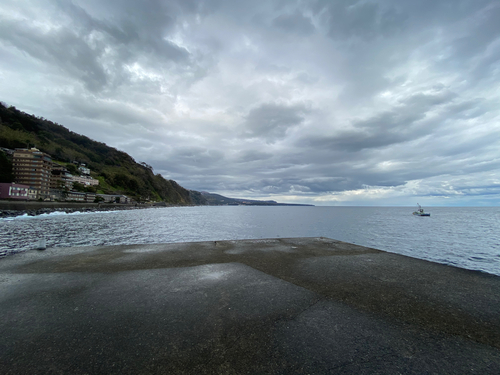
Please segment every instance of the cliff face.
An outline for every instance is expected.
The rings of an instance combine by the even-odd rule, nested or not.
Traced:
[[[73,132],[62,126],[46,119],[27,114],[12,107],[7,107],[0,102],[0,146],[11,149],[31,147],[35,146],[42,151],[52,156],[53,160],[63,163],[70,163],[74,161],[85,163],[92,172],[93,177],[99,179],[98,191],[104,193],[117,193],[126,194],[141,202],[148,199],[159,200],[174,204],[192,204],[190,192],[172,180],[167,180],[159,174],[155,174],[150,166],[144,163],[139,163],[126,153]],[[1,179],[10,180],[8,165],[2,158]]]

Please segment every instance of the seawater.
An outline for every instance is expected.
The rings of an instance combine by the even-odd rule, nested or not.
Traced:
[[[413,207],[365,207],[225,206],[221,207],[197,206],[85,213],[39,215],[0,219],[0,256],[31,250],[36,247],[40,238],[45,238],[47,247],[57,247],[64,251],[64,247],[131,244],[228,240],[270,238],[311,237],[326,237],[427,260],[500,275],[500,207],[463,208],[434,207],[426,210],[432,213],[430,217],[412,216]]]

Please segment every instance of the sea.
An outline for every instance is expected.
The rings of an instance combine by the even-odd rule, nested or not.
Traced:
[[[196,206],[192,207],[171,207],[118,211],[65,213],[59,212],[34,216],[22,216],[0,219],[0,257],[10,256],[16,253],[35,250],[41,239],[45,239],[46,246],[65,252],[66,247],[210,241],[249,239],[307,237],[325,237],[413,257],[473,270],[478,270],[500,276],[500,207],[433,207],[425,210],[431,213],[430,217],[413,216],[413,207],[362,207],[258,206]]]

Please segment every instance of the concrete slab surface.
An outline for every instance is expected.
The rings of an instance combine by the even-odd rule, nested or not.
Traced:
[[[420,260],[325,238],[280,239],[95,247],[56,248],[13,255],[0,260],[0,373],[8,374],[378,374],[500,374],[500,277]]]

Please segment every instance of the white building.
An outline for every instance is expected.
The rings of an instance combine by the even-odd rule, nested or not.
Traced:
[[[90,174],[90,169],[85,166],[86,165],[82,165],[78,168],[81,173],[81,174],[89,176]]]
[[[89,186],[99,185],[99,180],[93,178],[89,176],[72,176],[71,178],[72,182],[76,182],[84,185]]]

